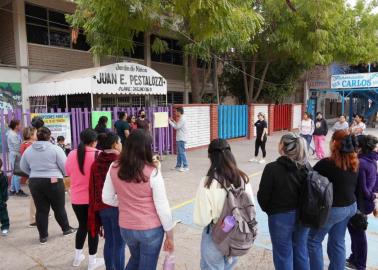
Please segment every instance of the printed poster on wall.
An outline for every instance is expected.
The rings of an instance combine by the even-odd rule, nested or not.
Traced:
[[[154,115],[154,128],[163,128],[168,127],[168,112],[155,112]]]
[[[4,110],[6,112],[9,110],[19,109],[22,108],[22,96],[21,83],[13,82],[0,82],[0,110]]]
[[[58,136],[63,136],[65,139],[65,144],[71,144],[71,135],[70,114],[68,113],[35,113],[31,114],[31,119],[32,119],[36,116],[40,116],[43,120],[45,124],[45,127],[49,128],[52,134],[51,136],[56,140]]]
[[[103,116],[107,117],[108,119],[107,125],[106,127],[110,129],[111,129],[112,125],[112,120],[111,115],[112,115],[110,111],[92,111],[91,116],[91,120],[92,128],[94,129],[96,126],[100,117]]]

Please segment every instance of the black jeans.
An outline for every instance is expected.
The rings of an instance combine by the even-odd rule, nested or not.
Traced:
[[[257,137],[256,136],[255,147],[255,157],[257,157],[258,156],[259,148],[261,148],[263,154],[263,158],[267,157],[266,156],[266,147],[265,149],[267,138],[266,140],[266,136],[264,136],[264,140],[261,140],[261,135]]]
[[[90,233],[88,233],[88,215],[88,210],[89,206],[88,204],[80,205],[76,204],[72,204],[72,206],[79,223],[79,227],[76,234],[75,247],[77,249],[83,249],[83,248],[87,234],[88,234],[88,243],[89,255],[94,255],[97,253],[97,249],[99,240],[97,233],[95,237],[92,237]]]
[[[7,205],[6,202],[4,202],[0,201],[0,218],[1,230],[8,230],[10,225],[9,222],[9,218],[7,209]]]
[[[48,236],[48,219],[50,207],[53,209],[55,218],[62,230],[64,232],[70,229],[67,214],[65,208],[65,189],[63,179],[58,179],[57,183],[51,183],[51,178],[29,178],[29,185],[30,189],[36,208],[36,219],[37,227],[39,232],[40,238],[44,238]]]

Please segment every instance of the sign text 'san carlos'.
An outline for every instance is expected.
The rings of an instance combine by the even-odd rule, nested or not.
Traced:
[[[128,85],[128,81],[130,86],[154,86],[158,87],[160,86],[164,86],[164,81],[163,77],[159,76],[138,75],[134,75],[134,74],[129,75],[129,79],[127,82],[126,74],[108,73],[99,73],[98,77],[97,78],[97,83],[100,84],[115,84]]]

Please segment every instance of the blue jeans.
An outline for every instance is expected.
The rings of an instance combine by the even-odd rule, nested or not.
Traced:
[[[105,241],[104,248],[104,256],[106,268],[108,270],[124,270],[125,266],[125,243],[121,237],[119,223],[118,219],[119,215],[118,208],[112,207],[112,208],[103,209],[99,213],[104,230]]]
[[[201,270],[232,270],[235,266],[238,260],[234,257],[230,258],[226,258],[217,248],[214,243],[211,236],[211,229],[208,234],[208,228],[206,227],[203,231],[202,235],[201,246],[201,255],[200,266]]]
[[[183,141],[176,141],[177,151],[177,159],[176,168],[185,167],[183,168],[188,168],[188,164],[186,154],[185,146],[185,142]]]
[[[332,207],[327,223],[319,230],[315,230],[311,229],[309,235],[308,245],[310,261],[311,270],[323,270],[324,268],[323,254],[322,243],[326,235],[328,234],[328,238],[327,251],[330,262],[328,270],[339,270],[345,268],[346,255],[345,244],[345,236],[347,227],[349,220],[356,212],[357,208],[356,203],[346,207]]]
[[[274,214],[268,216],[269,231],[273,249],[273,259],[276,270],[309,270],[309,264],[307,247],[307,243],[309,228],[304,227],[297,224],[296,214],[295,210],[290,212]]]
[[[162,227],[157,228],[148,230],[132,230],[121,228],[121,235],[123,239],[126,243],[130,250],[131,256],[125,270],[154,270],[156,269],[159,256],[164,236],[164,231]]]
[[[300,134],[300,136],[304,138],[306,140],[308,149],[310,149],[310,147],[312,139],[312,135],[306,135]]]
[[[20,176],[12,175],[11,182],[11,186],[10,191],[18,193],[21,188],[20,181],[21,177]],[[17,155],[19,155],[18,153],[10,152],[9,154],[9,158],[10,166],[13,172],[14,163]]]

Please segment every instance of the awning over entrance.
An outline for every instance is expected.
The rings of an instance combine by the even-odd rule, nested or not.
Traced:
[[[28,86],[27,94],[29,97],[69,95],[78,94],[109,94],[132,95],[167,95],[167,83],[166,79],[154,70],[148,67],[136,63],[126,62],[118,63],[104,66],[61,73],[47,76],[36,82]]]

